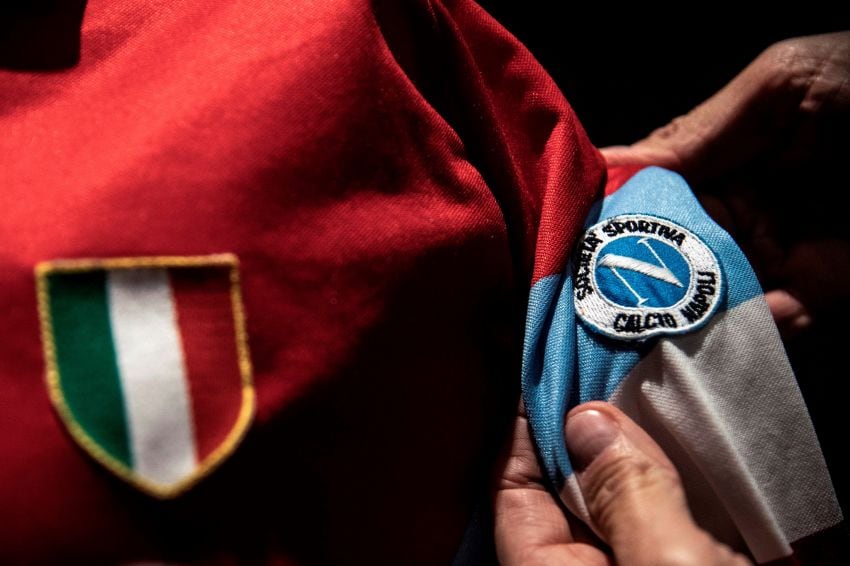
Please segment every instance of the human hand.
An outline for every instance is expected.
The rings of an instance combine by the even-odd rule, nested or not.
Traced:
[[[850,239],[846,234],[846,221],[841,204],[847,183],[844,161],[850,153],[850,32],[795,38],[772,45],[718,93],[699,106],[631,146],[606,148],[602,151],[611,167],[626,165],[658,165],[680,172],[691,182],[709,213],[734,237],[749,258],[766,292],[766,299],[781,331],[788,337],[824,318],[835,325],[850,300]]]
[[[610,551],[577,519],[567,516],[547,489],[530,434],[528,422],[523,414],[516,419],[513,434],[497,480],[493,503],[495,518],[495,539],[499,561],[506,566],[540,564],[572,564],[589,566],[619,564],[639,566],[660,565],[747,565],[749,561],[720,543],[695,524],[690,514],[681,481],[674,466],[650,437],[618,409],[604,402],[590,402],[574,408],[567,416],[565,433],[585,501],[598,533],[610,546]]]

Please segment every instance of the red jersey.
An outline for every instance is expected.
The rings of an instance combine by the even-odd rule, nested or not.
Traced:
[[[6,49],[0,74],[0,181],[1,190],[0,321],[0,554],[6,560],[115,562],[274,559],[287,562],[446,563],[453,556],[513,405],[518,384],[523,319],[539,226],[550,222],[572,234],[550,260],[562,261],[603,181],[603,164],[557,87],[527,51],[473,2],[386,1],[177,3],[91,0],[82,16],[78,62],[58,69],[35,69],[25,49],[68,50],[57,33],[36,47],[24,41]],[[126,348],[139,292],[164,312],[147,352]],[[178,452],[183,463],[165,471],[146,464],[145,450]],[[148,384],[132,381],[134,363],[155,364],[162,379]],[[100,390],[74,377],[83,364],[96,364]],[[97,319],[114,339],[101,341],[91,327]],[[231,338],[243,324],[245,345]],[[233,277],[239,280],[238,298],[231,297]],[[240,347],[251,368],[239,367]]]
[[[738,336],[761,333],[772,346],[740,364],[787,368],[784,355],[743,255],[699,209],[684,181],[659,170],[609,172],[557,87],[528,51],[471,0],[352,0],[197,4],[93,0],[35,14],[18,9],[23,25],[0,44],[0,308],[0,560],[15,562],[95,562],[450,563],[515,409],[521,378],[542,463],[553,480],[571,488],[568,457],[557,434],[577,375],[579,396],[610,399],[639,416],[647,383],[672,359],[687,377],[710,377],[719,351]],[[651,390],[645,395],[664,409],[641,420],[696,480],[707,510],[745,500],[765,507],[729,510],[713,533],[766,559],[789,554],[792,542],[841,520],[822,461],[790,468],[770,490],[776,458],[750,473],[781,413],[789,453],[819,456],[810,424],[795,396],[791,414],[778,405],[753,427],[745,404],[723,388],[715,396]],[[787,514],[784,486],[797,484],[814,468],[818,480],[788,499],[805,512]],[[714,333],[711,350],[695,332],[677,343],[663,335],[671,329]],[[588,255],[574,272],[569,256],[580,237]],[[580,493],[572,491],[564,499],[581,516]],[[696,424],[716,424],[711,444]],[[718,498],[717,477],[736,488]],[[688,420],[694,406],[705,410],[705,420]],[[677,216],[662,207],[681,201]],[[714,445],[730,451],[713,460]],[[624,335],[638,340],[612,347]]]

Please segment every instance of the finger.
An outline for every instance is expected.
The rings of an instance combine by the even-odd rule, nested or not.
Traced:
[[[566,426],[567,443],[577,469],[578,480],[590,514],[600,534],[611,546],[618,563],[640,566],[655,564],[748,564],[746,560],[715,540],[695,524],[690,514],[681,482],[675,468],[655,442],[626,416],[611,405],[595,402],[576,407],[568,416]]]
[[[765,293],[765,299],[782,337],[786,340],[797,335],[811,326],[812,322],[812,317],[805,305],[787,290],[777,289]]]
[[[590,566],[609,565],[610,561],[603,552],[591,544],[578,542],[563,512],[544,485],[544,479],[530,435],[528,421],[523,415],[516,419],[512,436],[497,479],[493,503],[495,519],[495,538],[499,562],[507,566],[516,565],[565,563]]]
[[[813,109],[824,106],[819,101],[835,99],[835,93],[846,87],[836,77],[846,78],[846,70],[834,71],[835,64],[829,64],[846,50],[849,35],[833,34],[784,41],[771,46],[721,90],[687,114],[676,119],[630,147],[622,146],[602,149],[610,166],[629,164],[655,164],[681,172],[694,182],[714,178],[750,162],[757,156],[780,149],[793,137],[792,129],[800,129],[801,118],[814,114]]]
[[[654,131],[646,138],[627,148],[619,147],[602,150],[609,163],[618,165],[629,163],[654,164],[681,172],[691,180],[700,181],[719,173],[728,171],[760,154],[778,138],[786,117],[793,109],[793,94],[779,92],[775,85],[780,81],[774,76],[785,71],[761,56],[716,94],[687,114],[676,118],[668,124]],[[772,115],[776,117],[775,122],[767,118]]]

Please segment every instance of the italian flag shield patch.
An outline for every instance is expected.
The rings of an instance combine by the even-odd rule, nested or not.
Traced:
[[[98,462],[142,491],[160,498],[174,497],[192,486],[231,454],[245,434],[253,415],[255,400],[239,282],[237,257],[222,253],[210,256],[65,260],[41,263],[36,270],[47,380],[51,400],[72,437]]]

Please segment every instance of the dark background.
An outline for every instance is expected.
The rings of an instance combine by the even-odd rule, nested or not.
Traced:
[[[799,10],[774,9],[761,18],[747,17],[715,4],[689,4],[686,11],[637,10],[604,3],[595,8],[571,3],[539,0],[478,0],[481,4],[526,45],[559,84],[597,146],[631,143],[639,139],[710,96],[730,80],[765,48],[776,41],[796,36],[850,29],[850,7],[836,8],[840,3],[799,3]]]

